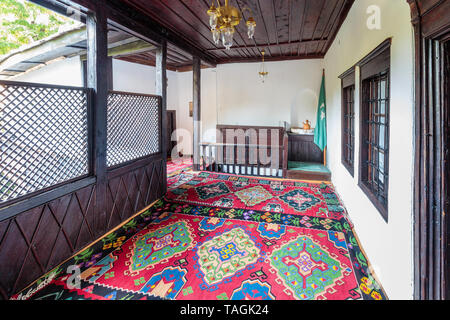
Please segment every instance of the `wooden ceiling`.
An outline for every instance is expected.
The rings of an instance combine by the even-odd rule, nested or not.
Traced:
[[[192,70],[191,64],[192,66],[193,57],[192,55],[184,51],[169,43],[167,50],[167,69],[173,71],[187,71]],[[143,52],[131,54],[127,54],[122,56],[114,57],[117,59],[140,64],[151,66],[156,66],[156,50],[152,49]]]
[[[245,62],[260,61],[262,49],[266,50],[266,60],[284,60],[318,58],[324,57],[352,5],[355,0],[230,0],[230,4],[242,10],[246,6],[251,9],[257,24],[254,39],[248,39],[246,30],[245,21],[240,23],[234,38],[234,44],[231,50],[225,50],[222,45],[215,45],[210,32],[207,12],[212,0],[161,0],[157,1],[137,0],[121,0],[127,4],[148,16],[163,26],[192,44],[193,46],[212,57],[218,63]],[[173,47],[169,52],[174,53],[173,60],[169,65],[178,68],[193,64],[190,56],[177,53]],[[244,20],[249,17],[248,11],[244,11]],[[143,56],[134,58],[147,58]]]

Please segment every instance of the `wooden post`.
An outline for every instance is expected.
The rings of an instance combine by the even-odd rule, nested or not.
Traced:
[[[323,156],[324,160],[323,159],[324,163],[324,166],[328,165],[327,164],[327,157],[326,155],[327,149],[326,145],[323,152]]]
[[[165,178],[167,173],[167,167],[166,163],[167,161],[168,147],[169,147],[167,143],[168,139],[167,124],[167,72],[166,68],[167,62],[167,41],[163,38],[160,43],[160,47],[156,50],[156,93],[161,96],[161,134],[160,145],[162,154],[163,162],[163,179],[160,179],[164,182],[162,187],[164,194],[167,190],[167,179]]]
[[[86,76],[87,86],[92,89],[92,95],[89,119],[90,134],[89,141],[89,147],[91,156],[90,163],[90,170],[96,177],[97,182],[96,191],[96,205],[98,213],[95,217],[95,229],[98,235],[102,234],[107,230],[106,195],[106,185],[107,181],[106,172],[107,167],[106,160],[107,138],[107,108],[108,86],[108,75],[107,38],[107,19],[104,10],[101,9],[105,1],[101,0],[96,2],[98,10],[95,13],[89,12],[86,19],[88,48],[87,49],[87,69]]]
[[[193,169],[197,172],[200,168],[200,150],[199,145],[201,137],[201,81],[201,61],[199,57],[194,56],[193,61],[193,122],[194,120],[193,127]]]

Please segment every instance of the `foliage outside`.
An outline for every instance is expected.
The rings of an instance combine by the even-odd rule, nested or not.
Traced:
[[[25,0],[0,0],[0,55],[6,54],[13,50],[36,41],[43,39],[56,33],[63,27],[74,24],[75,21],[45,8]]]

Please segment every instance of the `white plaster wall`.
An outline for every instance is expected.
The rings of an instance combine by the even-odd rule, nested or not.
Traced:
[[[17,76],[10,80],[18,81],[39,83],[55,85],[74,86],[83,86],[83,80],[80,58],[78,57],[73,57],[54,62],[46,66],[28,72],[22,75]]]
[[[113,59],[113,89],[117,91],[133,92],[147,94],[156,94],[156,67],[148,66],[115,59]]]
[[[113,59],[113,89],[117,91],[133,92],[147,94],[156,94],[156,68],[152,66],[148,66],[115,59]],[[177,76],[175,72],[169,70],[167,71],[168,85],[167,90],[168,94],[167,109],[170,110],[176,110],[177,106],[177,96],[178,88]]]
[[[216,99],[217,71],[215,68],[201,69],[201,122],[202,142],[215,142],[215,130],[217,122],[217,103]],[[193,121],[193,117],[189,117],[189,102],[193,100],[193,74],[191,70],[190,72],[177,72],[178,89],[177,128],[180,128],[184,131],[183,138],[180,142],[185,154],[192,154],[192,149]]]
[[[301,126],[307,118],[315,127],[318,98],[322,76],[323,64],[322,58],[312,60],[303,60],[272,62],[266,63],[269,74],[264,84],[259,80],[259,73],[260,63],[223,64],[217,66],[217,74],[218,78],[217,95],[218,120],[219,124],[236,125],[283,126],[285,121],[294,126]]]
[[[409,7],[406,1],[398,0],[357,0],[354,4],[324,60],[326,72],[326,88],[328,120],[328,157],[334,183],[355,225],[356,231],[382,285],[391,299],[411,299],[413,294],[412,208],[413,194],[413,43],[413,35]],[[389,222],[386,223],[376,209],[357,185],[358,177],[358,148],[355,154],[355,178],[351,176],[341,163],[341,84],[338,76],[360,60],[388,37],[392,37],[391,58],[391,73],[389,183]],[[369,16],[366,11],[370,5],[377,5],[381,10],[381,30],[369,30],[366,26],[366,21]],[[356,147],[360,145],[359,136],[359,70],[357,70],[355,103]]]
[[[189,102],[193,100],[193,72],[179,72],[167,71],[168,83],[168,101],[167,110],[176,110],[176,123],[177,127],[176,138],[178,142],[178,150],[187,155],[192,154],[193,140],[193,117],[189,117]],[[156,76],[155,67],[141,65],[113,59],[113,86],[114,90],[153,94],[155,93],[155,84]],[[217,114],[216,109],[216,69],[210,68],[201,70],[201,95],[202,103],[201,107],[202,129],[203,141],[215,142],[215,130]]]

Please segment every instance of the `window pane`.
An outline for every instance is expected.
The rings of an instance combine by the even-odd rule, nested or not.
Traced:
[[[362,81],[362,102],[364,107],[362,116],[366,119],[363,123],[367,127],[362,129],[367,135],[363,141],[363,147],[367,148],[367,152],[361,154],[367,158],[363,160],[363,167],[362,167],[365,185],[369,188],[376,198],[385,206],[387,202],[387,188],[386,188],[388,168],[386,158],[388,155],[388,139],[387,139],[389,103],[387,92],[388,88],[388,73],[384,73]]]

